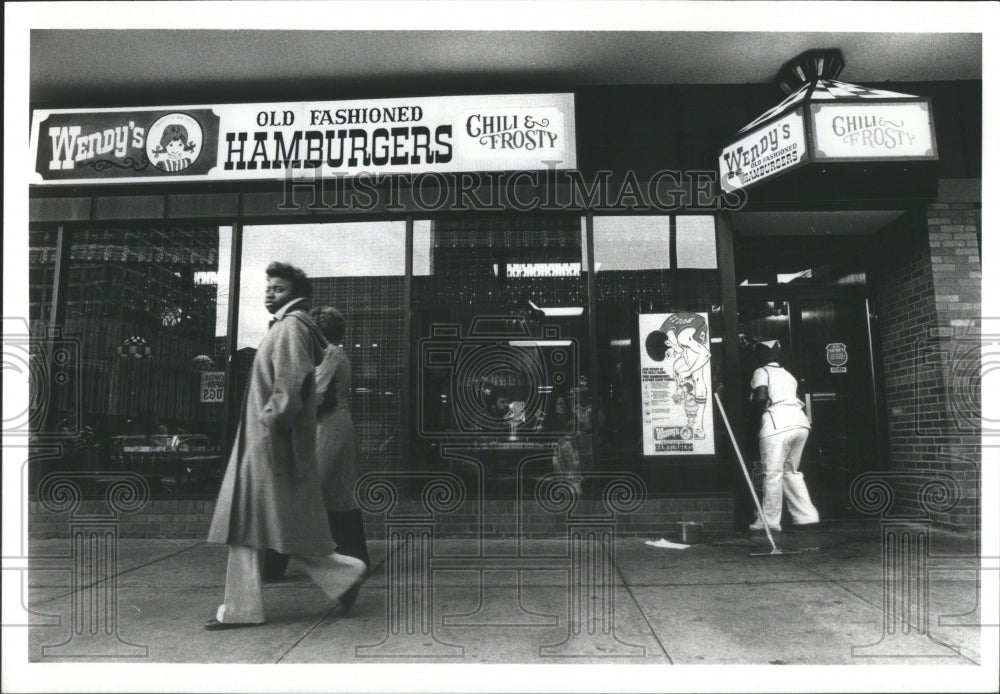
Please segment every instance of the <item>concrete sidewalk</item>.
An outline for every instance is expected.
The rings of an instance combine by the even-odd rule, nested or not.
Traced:
[[[74,585],[69,540],[32,542],[26,601],[30,607],[29,658],[35,662],[86,661],[188,663],[449,663],[866,664],[980,664],[978,550],[975,537],[931,530],[925,572],[900,568],[895,590],[883,592],[883,530],[877,522],[844,522],[778,535],[779,547],[804,551],[782,556],[750,557],[750,550],[770,550],[765,537],[747,535],[681,550],[652,547],[641,538],[619,538],[602,553],[600,537],[584,537],[576,552],[567,540],[435,540],[432,552],[421,552],[419,534],[399,543],[371,542],[374,569],[356,604],[344,613],[300,573],[265,588],[268,624],[218,633],[201,629],[223,597],[227,548],[190,540],[118,540],[117,571],[110,580]],[[885,610],[908,587],[911,600],[908,625]],[[890,578],[901,564],[889,557]]]

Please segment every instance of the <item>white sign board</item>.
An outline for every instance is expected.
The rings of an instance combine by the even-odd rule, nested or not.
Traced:
[[[648,456],[691,455],[711,455],[715,453],[713,415],[709,397],[711,382],[710,342],[707,313],[675,313],[639,314],[641,406],[643,441],[643,454]]]
[[[201,372],[200,402],[205,403],[220,403],[224,401],[225,373],[220,371]]]
[[[458,96],[344,101],[177,106],[111,109],[34,110],[31,134],[33,184],[54,184],[189,181],[279,180],[287,176],[344,177],[456,172],[572,169],[576,167],[574,94],[551,94]]]
[[[815,158],[820,159],[859,159],[882,160],[921,158],[934,159],[936,154],[929,104],[925,102],[879,103],[840,103],[811,105],[815,136]]]
[[[727,191],[734,191],[765,180],[802,162],[807,153],[803,119],[799,111],[794,111],[771,123],[748,134],[724,148],[719,156],[719,169],[722,188]]]

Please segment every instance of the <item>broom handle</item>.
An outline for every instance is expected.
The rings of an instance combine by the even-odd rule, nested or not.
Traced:
[[[765,531],[773,549],[776,549],[776,545],[767,522],[766,522],[764,513],[749,472],[744,461],[739,445],[738,445],[727,415],[719,395],[716,391],[714,395],[728,433],[749,488],[759,514],[759,518],[764,527]]]

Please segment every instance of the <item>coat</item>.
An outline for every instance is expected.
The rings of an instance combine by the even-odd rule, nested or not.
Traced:
[[[355,434],[349,404],[351,376],[351,364],[342,347],[330,344],[326,349],[321,363],[316,370],[317,396],[319,400],[316,449],[316,455],[326,509],[331,512],[351,511],[358,508],[353,492],[358,479],[358,454]]]
[[[251,368],[236,439],[221,486],[208,537],[209,542],[273,549],[291,555],[324,556],[334,552],[335,546],[331,538],[319,483],[315,456],[316,408],[315,368],[321,359],[326,340],[299,304],[276,320],[260,343]]]

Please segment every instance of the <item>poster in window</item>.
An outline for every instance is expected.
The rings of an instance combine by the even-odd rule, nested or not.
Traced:
[[[200,403],[220,403],[224,401],[225,372],[219,371],[207,371],[201,373]]]
[[[709,404],[709,389],[711,385],[711,359],[707,313],[678,312],[672,313],[639,314],[641,406],[644,456],[692,455],[714,455],[713,415]]]

